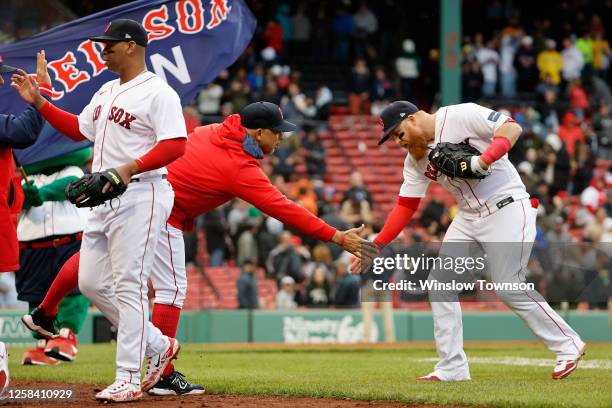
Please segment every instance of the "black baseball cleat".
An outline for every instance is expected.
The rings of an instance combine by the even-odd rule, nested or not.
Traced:
[[[173,371],[170,375],[161,378],[153,388],[148,391],[150,395],[162,396],[177,395],[196,395],[203,394],[205,391],[203,386],[198,384],[191,384],[185,379],[184,375],[177,371]]]
[[[44,309],[37,307],[28,314],[23,315],[21,319],[23,323],[28,329],[41,335],[46,338],[54,338],[59,334],[54,324],[55,316],[46,316],[44,310]]]

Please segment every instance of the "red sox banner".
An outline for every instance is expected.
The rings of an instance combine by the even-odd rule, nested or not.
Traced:
[[[78,114],[103,83],[116,78],[116,74],[109,72],[102,58],[103,45],[87,39],[102,34],[109,22],[118,18],[128,18],[140,22],[148,32],[147,61],[148,69],[165,79],[178,93],[184,106],[191,101],[199,90],[235,61],[250,42],[256,26],[256,20],[242,0],[182,0],[178,1],[158,0],[139,0],[64,24],[25,40],[0,47],[0,54],[6,63],[23,69],[30,73],[35,73],[36,52],[44,48],[54,89],[53,100],[56,105],[72,113]],[[47,124],[36,144],[27,149],[15,152],[20,164],[31,164],[67,153],[86,146],[88,142],[75,143],[58,133]],[[26,106],[9,86],[5,86],[0,89],[0,113],[20,113]]]

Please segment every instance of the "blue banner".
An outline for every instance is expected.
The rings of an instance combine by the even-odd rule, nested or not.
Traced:
[[[19,67],[30,73],[36,73],[36,51],[45,50],[54,90],[53,100],[56,105],[69,112],[79,114],[102,84],[118,77],[107,69],[102,57],[103,44],[91,42],[88,38],[103,34],[106,24],[118,18],[130,18],[143,24],[149,35],[149,44],[146,49],[148,69],[165,79],[177,91],[184,106],[193,99],[198,91],[238,58],[250,42],[256,26],[256,19],[242,0],[182,0],[178,1],[158,0],[139,0],[69,22],[25,40],[0,47],[0,54],[6,64]],[[30,164],[68,153],[88,145],[89,141],[76,143],[58,133],[47,124],[35,145],[27,149],[14,151],[21,165]],[[27,106],[8,85],[8,74],[5,78],[6,83],[0,90],[0,112],[18,114]]]

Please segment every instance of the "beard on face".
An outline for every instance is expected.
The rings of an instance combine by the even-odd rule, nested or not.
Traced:
[[[421,132],[417,133],[416,132],[411,134],[407,147],[410,155],[417,161],[421,160],[426,156],[428,148],[428,142],[425,132]]]

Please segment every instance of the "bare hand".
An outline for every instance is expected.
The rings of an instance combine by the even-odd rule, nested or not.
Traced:
[[[39,89],[37,82],[23,70],[18,69],[16,74],[12,75],[11,80],[11,87],[17,91],[22,99],[27,103],[34,105],[36,101],[44,100],[41,95]]]
[[[0,74],[0,85],[1,87],[4,83],[4,80]]]
[[[376,245],[362,238],[361,236],[366,226],[362,225],[358,228],[353,228],[343,232],[335,232],[339,236],[334,236],[334,242],[342,246],[344,250],[348,251],[357,257],[362,260],[367,260],[375,257],[378,252]],[[341,238],[343,234],[345,238]]]
[[[44,49],[37,53],[37,65],[36,70],[38,83],[43,84],[50,86],[52,85],[50,76],[49,75],[47,67],[47,62]]]

